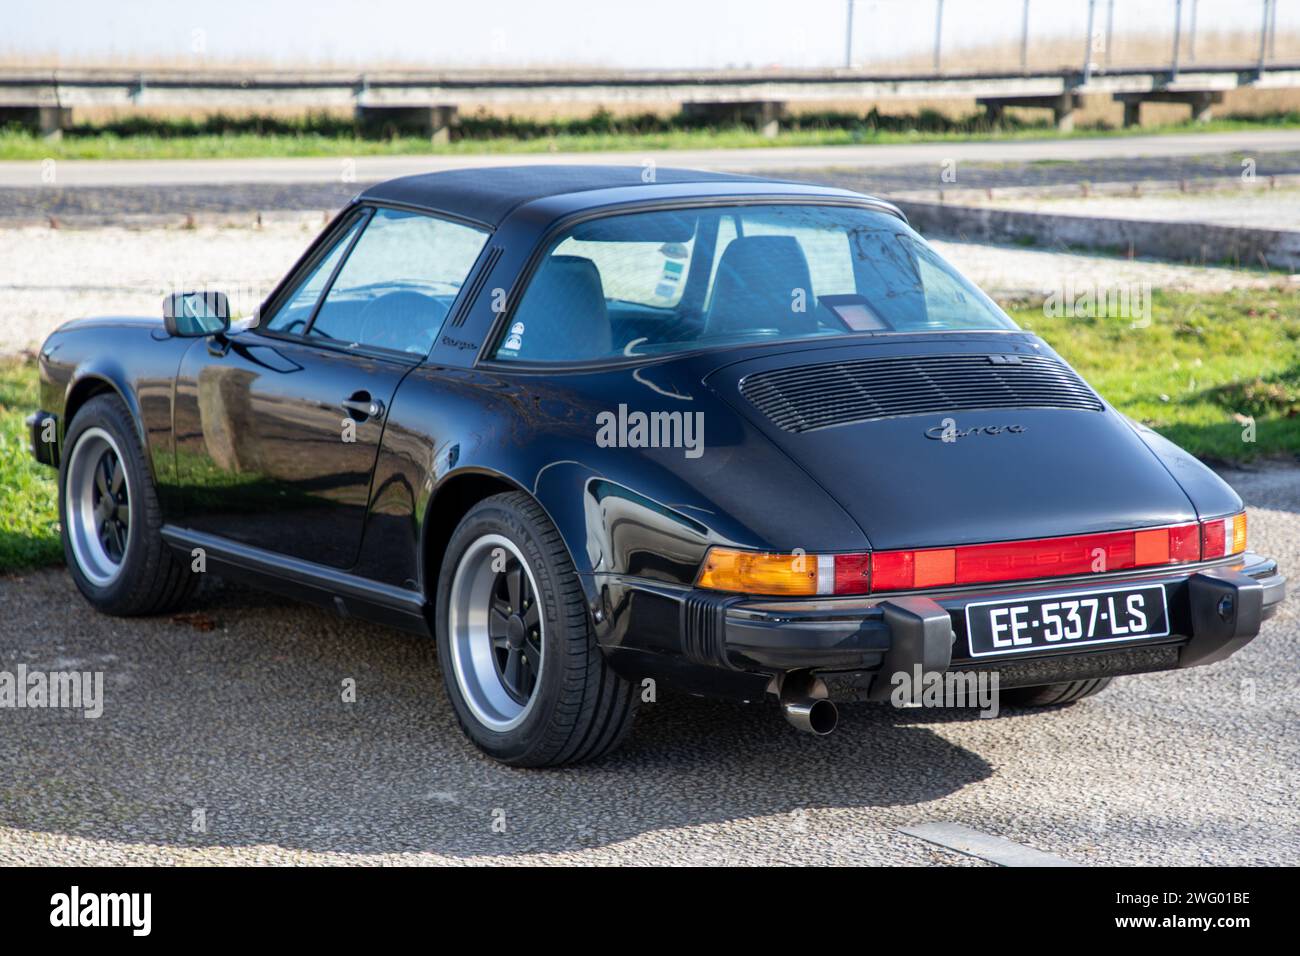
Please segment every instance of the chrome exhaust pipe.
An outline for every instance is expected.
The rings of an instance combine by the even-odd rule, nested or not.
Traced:
[[[783,681],[780,693],[780,702],[786,719],[798,730],[820,736],[829,735],[838,724],[838,711],[834,703],[829,700],[824,682],[806,673],[787,674]]]

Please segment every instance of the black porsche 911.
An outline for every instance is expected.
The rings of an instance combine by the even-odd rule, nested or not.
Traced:
[[[947,264],[890,204],[845,190],[683,170],[555,166],[454,171],[396,179],[361,192],[309,248],[251,320],[232,325],[221,293],[180,293],[165,300],[162,317],[75,320],[52,334],[40,351],[42,408],[29,419],[35,457],[59,469],[62,532],[69,571],[88,601],[110,615],[160,614],[184,602],[204,570],[279,590],[338,611],[435,636],[447,693],[466,734],[489,755],[514,765],[551,765],[597,758],[624,738],[639,702],[658,686],[753,701],[774,694],[797,727],[824,734],[836,724],[835,699],[886,700],[899,673],[996,672],[1011,704],[1063,704],[1099,691],[1113,676],[1218,662],[1250,641],[1284,596],[1276,562],[1248,551],[1242,500],[1209,469],[1157,434],[1119,414],[1056,355]]]

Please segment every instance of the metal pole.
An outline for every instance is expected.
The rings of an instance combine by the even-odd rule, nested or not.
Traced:
[[[1276,34],[1277,12],[1277,0],[1272,0],[1271,9],[1269,33],[1269,56],[1270,60],[1276,60]]]
[[[1083,77],[1082,84],[1087,85],[1090,80],[1092,68],[1092,37],[1095,13],[1096,0],[1089,0],[1088,11],[1087,30],[1083,68]]]
[[[854,5],[854,0],[847,0],[847,16],[845,46],[845,61],[844,65],[846,69],[850,69],[852,65],[853,31]]]
[[[1022,72],[1027,73],[1028,40],[1029,20],[1029,12],[1030,0],[1023,0],[1022,23],[1022,35],[1020,56]]]
[[[1262,0],[1262,20],[1260,34],[1260,43],[1257,70],[1257,74],[1262,74],[1264,69],[1267,47],[1268,31],[1270,15],[1270,7],[1269,0]]]
[[[936,0],[936,16],[933,61],[933,68],[936,73],[940,72],[941,56],[941,35],[944,0]]]
[[[1191,0],[1190,24],[1189,31],[1188,58],[1189,62],[1196,60],[1196,43],[1197,19],[1199,0]]]
[[[1172,58],[1171,71],[1171,78],[1176,78],[1178,73],[1179,65],[1179,54],[1182,0],[1175,0],[1175,17]]]
[[[1115,0],[1108,0],[1107,11],[1107,20],[1104,59],[1105,68],[1109,70],[1111,63],[1111,53],[1114,19]]]

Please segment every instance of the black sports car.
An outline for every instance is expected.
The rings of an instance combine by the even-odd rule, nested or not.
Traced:
[[[205,569],[353,614],[436,636],[447,693],[468,736],[491,756],[516,765],[549,765],[595,758],[618,743],[653,684],[750,700],[776,694],[795,725],[823,734],[835,726],[834,698],[887,699],[896,674],[996,671],[1013,704],[1064,703],[1096,692],[1114,676],[1217,662],[1249,642],[1284,596],[1276,563],[1247,550],[1242,500],[1211,471],[1163,438],[1117,413],[1040,339],[1022,329],[932,250],[892,205],[850,191],[683,170],[558,166],[455,171],[402,178],[365,190],[318,238],[249,322],[232,327],[222,294],[180,293],[165,300],[162,317],[72,321],[50,336],[40,352],[42,409],[30,418],[34,455],[60,470],[60,511],[68,568],[88,601],[111,615],[162,613],[184,601]]]

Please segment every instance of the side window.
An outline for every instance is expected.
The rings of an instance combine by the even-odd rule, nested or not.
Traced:
[[[350,345],[363,345],[422,355],[427,353],[462,284],[488,237],[479,229],[418,213],[378,208],[370,220],[327,293],[308,335]]]
[[[265,328],[269,330],[284,333],[303,333],[318,300],[339,261],[360,228],[363,217],[358,217],[334,244],[328,253],[300,283],[291,296],[270,319]]]

